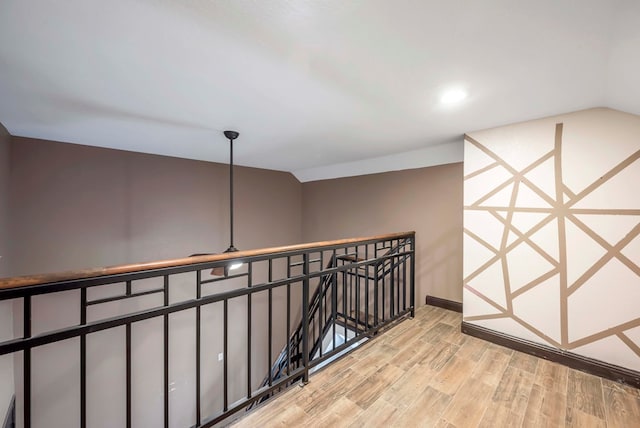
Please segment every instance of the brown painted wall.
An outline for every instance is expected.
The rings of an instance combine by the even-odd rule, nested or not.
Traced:
[[[13,275],[55,271],[179,257],[199,252],[221,252],[229,246],[228,165],[218,164],[23,138],[11,138],[11,189],[10,193]],[[289,173],[239,167],[235,171],[235,244],[240,250],[301,243],[301,184]],[[32,369],[34,425],[55,419],[62,426],[74,426],[78,419],[76,412],[79,400],[78,355],[76,343],[59,342],[34,351]],[[122,426],[123,402],[109,397],[123,392],[122,378],[112,373],[122,373],[123,331],[115,330],[91,335],[88,341],[88,369],[94,380],[89,390],[89,425]],[[192,311],[173,315],[170,322],[171,381],[176,384],[171,401],[172,425],[185,426],[193,423],[191,377],[195,371],[194,320]],[[153,389],[161,375],[159,320],[133,325],[133,335],[145,340],[135,340],[133,351],[144,364],[137,369],[136,397],[142,413],[134,415],[135,424],[149,426],[161,425],[162,411]],[[33,302],[33,328],[35,332],[77,324],[79,317],[78,292],[74,290],[35,298]],[[242,395],[247,375],[244,353],[246,348],[246,303],[243,298],[230,301],[229,368],[234,374],[230,387],[230,401],[237,399]],[[220,409],[221,391],[214,385],[221,385],[221,365],[215,356],[222,351],[221,339],[205,340],[203,351],[211,361],[203,375],[208,380],[203,388],[204,411],[212,413]],[[274,357],[279,353],[287,335],[282,293],[274,292]],[[266,334],[256,334],[252,341],[255,357],[252,361],[253,383],[259,383],[267,372]],[[220,338],[221,306],[203,309],[203,336]],[[171,301],[194,298],[193,278],[178,277],[171,284]],[[267,308],[265,296],[256,296],[252,305],[256,332],[264,330]],[[151,298],[138,298],[128,310],[138,310],[158,303]],[[21,333],[21,305],[14,305],[15,332]],[[90,316],[111,316],[108,308],[92,309]],[[15,367],[16,379],[21,379],[21,363],[18,359]],[[293,320],[299,319],[299,307],[292,311]],[[16,386],[17,396],[21,396],[22,385]],[[295,289],[291,299],[300,299]]]
[[[10,161],[10,148],[11,136],[0,122],[0,277],[9,276],[8,257],[9,247],[8,228],[8,209],[9,187]]]
[[[402,231],[416,230],[417,246],[416,275],[416,298],[419,305],[424,304],[426,294],[461,302],[462,298],[462,163],[346,178],[303,183],[303,240],[312,241]]]
[[[0,277],[9,275],[8,256],[9,249],[8,228],[8,208],[9,178],[10,170],[9,166],[10,150],[10,135],[1,123],[0,126]],[[5,413],[14,392],[13,377],[13,359],[12,355],[0,356],[0,407],[0,420],[4,420]],[[0,341],[9,340],[13,338],[13,316],[12,303],[9,301],[0,301]]]
[[[228,246],[228,169],[225,165],[15,137],[11,139],[10,238],[12,245],[12,275],[27,274],[179,257],[198,252],[220,252]],[[417,231],[417,302],[422,305],[426,294],[461,301],[462,164],[301,184],[288,173],[239,167],[236,171],[235,246],[243,249],[410,230]],[[34,352],[32,381],[39,393],[34,399],[34,421],[77,421],[77,415],[67,410],[78,404],[77,351],[75,344],[59,343]],[[91,356],[88,369],[108,385],[90,391],[91,403],[103,403],[89,412],[90,422],[109,421],[116,427],[123,421],[110,419],[123,414],[122,403],[105,398],[123,389],[111,372],[121,372],[122,330],[93,336],[88,345]],[[33,299],[34,332],[76,324],[79,318],[77,291]],[[194,362],[192,313],[172,317],[171,350],[176,386],[189,384],[191,378],[180,375]],[[247,378],[241,351],[246,348],[245,305],[241,302],[232,310],[232,325],[229,364],[235,376],[230,395],[238,399]],[[148,339],[136,342],[135,352],[146,362],[141,372],[145,388],[158,378],[157,360],[148,343],[154,343],[157,325],[136,324],[134,334]],[[172,424],[185,425],[192,419],[191,388],[182,386],[172,395]],[[275,344],[285,342],[284,312],[274,311]],[[253,381],[258,383],[267,370],[264,357],[252,361]],[[176,284],[171,298],[193,298],[192,284]],[[221,323],[215,309],[205,319],[209,338]],[[219,405],[220,392],[210,387],[205,394],[212,411]],[[257,298],[253,305],[256,323],[265,317],[266,303]],[[251,340],[257,358],[267,344],[262,334]],[[219,384],[219,364],[213,365],[205,376],[214,385]],[[206,342],[206,355],[216,357],[221,345],[214,340]],[[147,415],[163,415],[155,402],[144,403]],[[21,308],[14,306],[15,332],[20,332]],[[138,401],[154,396],[153,391],[139,390]],[[105,361],[115,365],[107,371],[99,369]],[[21,378],[21,363],[17,361],[14,372]],[[151,426],[161,422],[143,419]],[[141,307],[150,302],[140,298]],[[17,385],[17,396],[21,395],[21,385]],[[274,344],[274,355],[281,350]],[[283,304],[282,295],[274,299]]]
[[[12,170],[11,203],[11,238],[14,260],[13,275],[72,269],[180,257],[199,252],[220,252],[228,247],[228,166],[219,164],[23,138],[13,138],[11,157]],[[242,250],[301,242],[301,224],[299,210],[301,199],[301,185],[291,174],[252,168],[237,167],[235,171],[235,245]]]

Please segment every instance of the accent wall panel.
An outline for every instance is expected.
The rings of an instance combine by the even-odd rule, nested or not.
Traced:
[[[471,133],[465,136],[464,189],[464,281],[463,304],[465,321],[508,334],[635,370],[640,369],[640,116],[599,108]]]

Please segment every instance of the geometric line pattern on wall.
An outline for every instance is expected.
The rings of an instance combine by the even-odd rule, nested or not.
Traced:
[[[465,141],[491,158],[493,162],[465,176],[464,180],[476,179],[496,168],[502,168],[510,172],[510,177],[492,188],[487,189],[486,193],[464,208],[466,212],[483,211],[489,213],[503,225],[498,248],[481,238],[478,230],[465,222],[464,233],[491,251],[495,255],[464,278],[464,288],[480,298],[498,311],[490,314],[465,317],[465,321],[510,318],[541,339],[559,348],[568,350],[587,345],[607,337],[617,337],[640,357],[640,346],[624,333],[640,326],[640,315],[613,326],[603,327],[596,332],[587,336],[569,340],[569,297],[576,293],[608,263],[615,259],[640,279],[640,266],[626,256],[622,250],[640,234],[640,208],[620,209],[574,207],[597,190],[603,188],[610,180],[640,159],[639,149],[576,194],[563,182],[562,167],[562,146],[563,124],[558,122],[555,127],[555,137],[553,149],[521,169],[516,169],[497,154],[470,136],[465,135]],[[524,320],[514,309],[513,300],[537,288],[556,276],[559,283],[559,309],[560,328],[559,337],[551,337],[544,329]],[[567,274],[568,251],[575,251],[567,246],[567,224],[602,248],[596,261],[585,266],[572,265],[572,272],[577,271],[581,273],[570,281]],[[626,221],[619,223],[627,225],[628,229],[617,242],[609,242],[583,221],[585,215],[624,216]],[[496,285],[504,288],[505,300],[498,303],[484,292],[473,287],[474,279],[496,264],[500,265],[502,275],[496,275]],[[541,174],[528,174],[545,162],[553,162],[553,195],[549,195],[551,187],[548,183],[536,183],[534,178]],[[552,222],[558,239],[547,243],[558,247],[545,247],[545,242],[534,242],[531,237]],[[538,214],[534,222],[529,222],[526,230],[520,230],[512,221],[519,213]],[[527,283],[514,284],[515,270],[528,270]],[[522,246],[527,246],[527,260],[516,260],[511,256]],[[508,204],[491,205],[487,201],[508,199]],[[505,188],[510,190],[509,198],[504,197]],[[571,253],[572,263],[580,259]],[[551,169],[548,163],[543,168]],[[493,197],[502,194],[501,198]]]

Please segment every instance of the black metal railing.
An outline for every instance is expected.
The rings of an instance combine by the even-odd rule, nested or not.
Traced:
[[[336,354],[336,337],[338,329],[342,328],[342,337],[346,338],[351,331],[353,335],[353,342],[358,342],[363,337],[367,338],[376,333],[379,328],[404,315],[407,308],[407,271],[400,268],[406,267],[406,262],[410,254],[411,239],[398,239],[389,247],[378,243],[373,245],[376,262],[353,268],[350,264],[368,259],[367,254],[331,252],[325,270],[331,272],[321,276],[319,282],[309,304],[309,340],[312,345],[308,351],[310,360],[315,363],[317,359],[324,357],[323,341],[330,332],[331,352],[329,358]],[[274,380],[278,380],[285,374],[300,367],[302,361],[303,325],[301,321],[260,386],[271,386]],[[384,308],[376,315],[369,315],[368,295],[376,295],[376,286],[380,293],[380,305],[373,304],[373,308]],[[334,271],[335,266],[345,267],[346,270]],[[254,405],[269,398],[268,394]],[[359,295],[364,291],[366,296]]]
[[[307,382],[312,368],[403,317],[414,315],[415,234],[410,232],[375,237],[334,241],[128,266],[50,276],[0,279],[0,300],[16,299],[14,306],[22,309],[22,336],[0,343],[0,355],[15,353],[22,366],[21,393],[17,397],[20,418],[26,428],[31,426],[33,413],[45,413],[50,402],[34,402],[33,398],[39,387],[38,377],[34,377],[32,355],[41,351],[38,364],[46,357],[46,345],[63,342],[76,354],[80,400],[77,407],[78,424],[85,428],[93,417],[91,404],[97,389],[86,380],[104,356],[87,350],[103,331],[123,332],[123,373],[114,373],[113,378],[125,379],[123,388],[116,382],[97,385],[100,389],[110,391],[110,400],[123,400],[125,426],[132,427],[133,413],[140,414],[142,399],[136,393],[134,354],[161,367],[156,375],[162,378],[162,420],[164,425],[210,427],[294,382]],[[182,334],[174,331],[185,326],[183,314],[193,314],[193,321],[186,323],[196,336],[188,357],[193,367],[193,398],[189,415],[182,420],[171,419],[172,403],[171,386],[178,370],[172,364],[177,344],[183,348]],[[78,322],[55,330],[33,325],[33,300],[37,298],[39,307],[46,303],[46,296],[62,292],[79,306]],[[159,320],[156,333],[161,337],[161,352],[145,351],[144,345],[133,339],[147,320]],[[212,276],[210,272],[238,261],[245,263],[239,270],[226,271],[224,276]],[[334,339],[332,349],[322,350],[322,338],[331,331]],[[117,303],[133,302],[133,310],[122,311],[122,305],[110,312],[109,308]],[[345,342],[336,346],[335,336],[343,328]],[[347,328],[355,329],[354,337],[348,339]],[[218,358],[210,351],[221,348]],[[190,297],[184,290],[193,289]]]

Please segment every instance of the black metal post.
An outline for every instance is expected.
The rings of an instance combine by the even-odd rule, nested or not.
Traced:
[[[378,326],[379,314],[379,272],[377,264],[374,271],[374,326]],[[377,256],[377,250],[376,253]]]
[[[195,377],[196,395],[195,399],[196,403],[196,427],[201,424],[201,371],[201,307],[199,304],[196,308],[196,373]],[[196,297],[199,301],[201,297],[202,286],[201,281],[201,272],[199,269],[196,273]]]
[[[247,296],[247,398],[251,398],[252,394],[251,377],[251,362],[252,348],[251,344],[252,340],[252,293],[248,293]],[[253,263],[249,262],[248,269],[247,286],[251,288],[252,278],[252,264]]]
[[[268,291],[268,367],[268,386],[271,387],[273,382],[272,375],[272,369],[273,365],[272,360],[272,338],[273,334],[272,329],[273,307],[273,293],[271,287]],[[272,259],[269,259],[268,266],[268,282],[272,282],[273,278],[273,272]]]
[[[382,291],[382,299],[381,297],[382,303],[382,322],[384,323],[385,319],[386,305],[386,279],[384,273],[384,263],[383,261],[382,268],[382,272],[383,274],[381,279]]]
[[[349,316],[357,320],[357,315],[354,310],[354,276],[357,277],[358,271],[357,273],[357,266],[355,269],[353,268],[350,269],[348,277],[348,283],[349,305]],[[355,260],[357,263],[357,249],[356,247],[355,256]],[[357,330],[357,321],[356,323],[356,332]],[[355,317],[352,315],[356,315]]]
[[[225,413],[228,409],[228,361],[227,363],[228,355],[228,299],[224,299],[223,304],[223,371],[223,410]]]
[[[25,428],[30,428],[31,424],[31,348],[27,348],[23,352],[23,420]],[[23,337],[27,338],[31,337],[31,296],[25,296],[23,300]]]
[[[395,290],[396,292],[395,283],[395,279],[394,277],[396,268],[395,265],[395,257],[390,259],[391,263],[389,282],[390,292],[390,318],[393,318],[395,315]]]
[[[87,373],[86,358],[86,335],[84,334],[80,336],[80,414],[80,424],[81,428],[86,428],[86,403],[87,385],[86,377]],[[87,321],[87,290],[84,286],[81,290],[81,303],[80,324],[85,325]]]
[[[347,329],[347,323],[349,315],[347,312],[348,290],[347,289],[347,274],[346,270],[341,272],[342,280],[342,307],[344,324],[343,329],[344,337],[346,342],[348,336]],[[344,264],[347,262],[343,262],[343,266]]]
[[[131,355],[132,351],[131,342],[131,323],[127,323],[125,327],[126,329],[126,427],[131,428],[132,422],[132,378],[131,374],[132,366]]]
[[[410,246],[411,250],[410,259],[410,297],[411,313],[411,317],[414,318],[415,316],[415,258],[416,260],[415,253],[415,234],[410,239]]]
[[[332,292],[331,301],[332,301],[331,306],[332,337],[332,349],[335,350],[336,344],[336,332],[337,310],[337,273],[333,273],[331,276],[331,294]],[[336,254],[336,250],[334,248],[333,253],[333,257],[336,267],[338,264]]]
[[[290,373],[291,351],[290,337],[291,335],[291,329],[290,325],[291,321],[290,311],[291,291],[291,284],[287,282],[286,289],[287,294],[286,297],[286,312],[286,339],[287,355],[286,372],[288,376]],[[289,278],[291,275],[291,259],[289,255],[287,258],[287,277]]]
[[[304,277],[303,282],[303,297],[302,295],[303,304],[302,308],[303,314],[302,318],[303,328],[302,347],[304,372],[302,380],[303,385],[308,383],[309,377],[309,342],[308,338],[309,330],[309,276],[308,278],[309,270],[309,257],[307,252],[303,256],[303,273]]]
[[[407,257],[405,256],[402,261],[402,289],[403,311],[406,310],[407,306],[406,300],[407,294],[407,265],[406,261]],[[403,253],[406,248],[406,239],[405,239],[403,247]]]
[[[355,272],[356,273],[355,278],[355,314],[356,312],[355,320],[356,318],[355,325],[356,325],[355,334],[357,336],[359,335],[360,327],[360,300],[361,296],[360,289],[360,273],[358,267],[356,267]],[[356,254],[359,254],[358,247],[356,247]]]
[[[318,309],[318,326],[319,348],[319,356],[322,357],[323,353],[323,348],[322,344],[323,336],[324,329],[323,328],[324,321],[326,318],[326,309],[323,308],[323,303],[326,297],[325,289],[326,285],[324,281],[324,277],[321,277],[318,287],[320,288],[319,290],[320,296],[319,294]]]
[[[164,338],[163,347],[164,356],[163,360],[164,366],[163,378],[164,382],[164,427],[169,428],[169,315],[165,314],[163,317],[163,333]],[[169,306],[169,279],[168,275],[165,275],[163,281],[164,294],[163,301],[165,307]]]
[[[369,273],[369,269],[370,265],[366,263],[365,268],[365,313],[365,331],[369,331]],[[369,261],[369,243],[365,247],[365,260]]]

